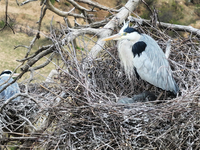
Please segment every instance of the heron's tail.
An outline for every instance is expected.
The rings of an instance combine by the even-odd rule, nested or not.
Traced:
[[[173,78],[174,83],[174,87],[172,92],[176,95],[178,94],[179,90],[179,88],[175,80]]]

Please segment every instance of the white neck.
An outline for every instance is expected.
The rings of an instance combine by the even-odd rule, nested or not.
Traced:
[[[132,42],[129,40],[120,40],[118,44],[118,52],[121,64],[122,65],[124,69],[126,74],[127,74],[130,80],[131,76],[133,76],[134,71],[134,67],[133,60],[134,59],[132,51],[132,46],[134,42]]]
[[[123,39],[119,41],[118,45],[118,49],[119,55],[121,62],[121,64],[124,68],[126,74],[128,75],[129,79],[130,79],[132,75],[133,77],[134,71],[134,65],[133,61],[134,57],[132,51],[132,47],[134,44],[135,43],[140,39],[142,35],[136,32],[131,32],[133,33],[128,33],[127,35],[120,39]]]
[[[134,42],[138,41],[141,37],[141,35],[139,33],[135,32],[131,33],[128,33],[126,36],[127,39],[133,41]]]

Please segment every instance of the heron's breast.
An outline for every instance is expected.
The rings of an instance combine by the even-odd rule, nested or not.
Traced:
[[[134,67],[134,61],[133,63],[134,56],[132,52],[132,46],[134,43],[127,40],[121,40],[123,41],[119,41],[118,46],[118,50],[119,56],[121,63],[121,64],[124,68],[126,73],[128,74],[132,74]]]
[[[134,43],[127,40],[122,40],[124,41],[120,41],[118,45],[118,48],[119,56],[122,62],[126,62],[127,64],[132,63],[133,63],[133,59],[134,57],[132,51],[132,46]]]

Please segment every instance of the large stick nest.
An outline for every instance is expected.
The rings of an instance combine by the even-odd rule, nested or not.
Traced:
[[[37,100],[38,105],[26,97],[19,102],[11,103],[6,107],[1,115],[2,131],[2,138],[1,142],[3,145],[20,144],[24,147],[54,149],[58,148],[61,149],[198,149],[200,146],[200,122],[199,91],[200,87],[199,66],[200,61],[199,40],[196,36],[190,35],[187,39],[175,32],[175,37],[173,40],[169,61],[173,71],[173,75],[179,86],[180,90],[179,96],[175,98],[167,94],[159,100],[151,102],[140,102],[127,105],[117,104],[119,97],[124,96],[131,97],[144,91],[151,85],[146,82],[133,77],[131,81],[128,79],[120,65],[117,53],[116,43],[112,42],[104,48],[97,60],[91,61],[85,59],[86,53],[77,54],[74,50],[70,48],[59,52],[62,56],[65,66],[59,70],[60,74],[56,85],[38,84],[29,85],[29,94]],[[162,31],[157,29],[145,27],[137,27],[140,31],[150,35],[158,42],[162,49],[165,49],[167,40],[170,38],[167,34],[167,30]],[[152,87],[149,91],[158,96],[162,90],[156,87]],[[9,133],[9,137],[5,138],[3,133]]]

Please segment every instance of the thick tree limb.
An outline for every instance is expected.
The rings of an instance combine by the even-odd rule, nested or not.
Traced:
[[[35,67],[30,68],[29,70],[32,69],[33,70],[37,70],[42,68],[48,65],[53,59],[55,55],[55,53],[52,53],[48,59],[46,60],[48,61],[46,61],[42,64]]]
[[[91,12],[95,10],[91,9],[87,9],[84,7],[80,5],[73,0],[66,0],[69,2],[76,8],[82,12],[85,17],[88,21],[90,23],[93,21],[91,20],[89,15],[93,15],[91,14],[86,13],[90,11]]]
[[[199,38],[200,36],[200,29],[193,28],[192,26],[188,26],[173,24],[161,22],[157,22],[156,25],[161,28],[165,28],[172,29],[178,31],[184,31],[189,32],[193,34],[196,34]],[[136,22],[142,25],[145,25],[150,26],[151,22],[150,24],[150,20],[142,19],[140,17],[140,19],[133,17],[129,17],[130,21],[132,22]]]
[[[39,60],[43,57],[51,53],[52,53],[54,46],[53,45],[46,50],[41,52],[37,55],[31,59],[22,67],[21,68],[21,69],[23,72],[27,72],[31,66],[32,66]]]
[[[23,62],[30,59],[34,57],[38,54],[47,49],[52,46],[50,45],[45,45],[47,46],[43,46],[36,51],[35,53],[28,57],[26,57],[20,60],[16,60],[19,62]],[[20,46],[17,46],[13,49],[15,49],[19,47],[26,47],[27,49],[27,47],[23,45],[18,45]]]
[[[88,28],[87,28],[83,29],[70,29],[71,32],[72,30],[72,35],[73,33],[76,37],[77,36],[84,34],[88,34],[91,35],[100,34],[98,33],[102,32],[103,29]]]
[[[68,33],[68,34],[61,42],[62,45],[66,45],[72,41],[77,37],[84,34],[93,35],[98,35],[103,31],[105,30],[103,29],[99,29],[89,28],[79,29],[75,29],[69,28],[70,31],[65,31],[70,33]]]
[[[139,2],[139,0],[129,0],[126,4],[120,11],[120,12],[115,15],[115,17],[114,17],[105,25],[103,29],[105,29],[99,34],[99,38],[96,45],[93,47],[88,55],[89,60],[90,59],[94,59],[101,50],[105,43],[105,41],[100,40],[105,37],[109,36],[113,33],[112,32],[116,26],[122,23],[123,23],[123,22],[128,16],[131,12],[135,10]]]
[[[77,18],[86,18],[81,14],[77,14],[71,13],[72,10],[68,12],[62,11],[58,9],[51,4],[50,0],[47,0],[46,3],[47,9],[48,9],[58,15],[62,17],[73,16]]]
[[[76,8],[83,11],[93,11],[91,10],[87,9],[84,7],[80,5],[73,0],[66,0],[69,2]]]

